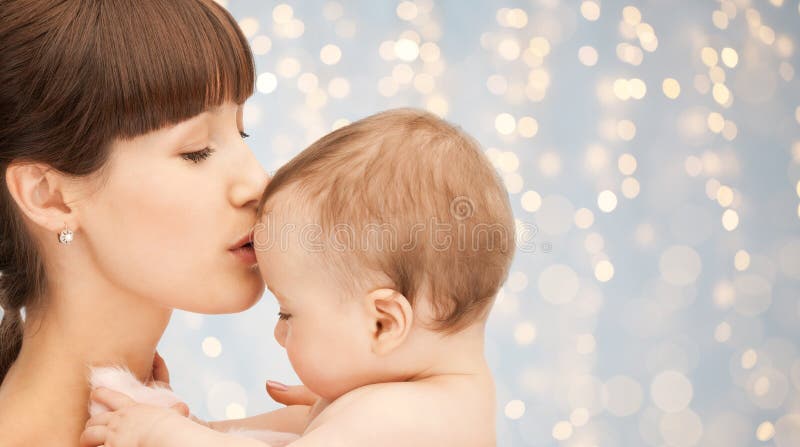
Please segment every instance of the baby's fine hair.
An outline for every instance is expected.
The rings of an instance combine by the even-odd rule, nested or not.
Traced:
[[[349,286],[364,285],[370,271],[382,272],[393,282],[392,287],[404,295],[412,305],[425,295],[435,316],[434,330],[452,333],[486,317],[497,293],[507,277],[515,248],[515,225],[507,194],[498,175],[476,141],[460,129],[427,112],[413,109],[395,109],[376,114],[342,127],[319,139],[278,170],[268,185],[258,205],[262,223],[273,213],[303,215],[318,228],[327,262]]]

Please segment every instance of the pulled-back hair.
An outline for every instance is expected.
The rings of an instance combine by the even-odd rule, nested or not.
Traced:
[[[514,223],[508,196],[496,172],[476,141],[464,132],[432,114],[415,109],[396,109],[367,117],[324,136],[279,169],[266,188],[259,205],[262,224],[268,221],[272,213],[301,213],[319,227],[327,263],[334,266],[344,285],[369,286],[367,271],[380,271],[391,279],[393,286],[414,305],[416,296],[427,295],[435,315],[435,329],[445,332],[455,332],[485,317],[508,272],[515,248]]]
[[[253,93],[254,64],[247,41],[229,12],[211,0],[0,0],[0,304],[4,310],[0,331],[0,382],[19,353],[22,341],[21,309],[46,293],[46,270],[35,241],[26,229],[21,214],[6,185],[6,171],[10,164],[18,162],[43,163],[66,175],[85,176],[99,171],[107,162],[110,144],[116,139],[129,139],[186,119],[227,101],[242,103]]]

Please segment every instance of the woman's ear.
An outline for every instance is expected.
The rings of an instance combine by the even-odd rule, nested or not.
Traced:
[[[67,182],[64,175],[41,163],[20,163],[13,163],[6,168],[5,179],[10,195],[24,215],[26,217],[40,227],[55,234],[59,233],[67,224],[73,232],[78,225],[70,207],[65,200],[64,188]]]
[[[405,341],[413,325],[413,313],[411,305],[404,295],[394,289],[382,288],[368,293],[366,297],[367,310],[372,326],[372,351],[377,355],[384,355],[390,353]]]

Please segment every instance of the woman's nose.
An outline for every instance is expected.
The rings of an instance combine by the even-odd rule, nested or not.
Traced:
[[[233,173],[237,179],[231,190],[231,202],[237,207],[251,207],[255,209],[264,190],[269,180],[269,176],[251,151],[247,148],[247,154],[239,164],[239,169]]]

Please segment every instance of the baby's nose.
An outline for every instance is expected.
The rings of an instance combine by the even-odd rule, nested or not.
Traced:
[[[281,320],[276,324],[274,331],[274,336],[276,340],[281,346],[285,348],[285,341],[287,330],[287,326],[285,321]]]

